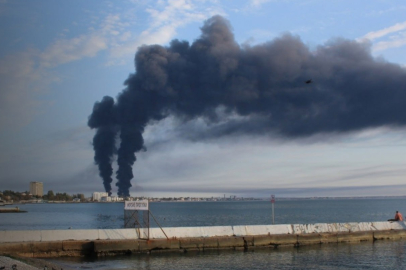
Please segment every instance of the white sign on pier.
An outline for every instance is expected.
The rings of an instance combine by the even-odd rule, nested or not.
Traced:
[[[143,200],[139,201],[125,201],[125,210],[149,210],[149,207],[148,200]]]

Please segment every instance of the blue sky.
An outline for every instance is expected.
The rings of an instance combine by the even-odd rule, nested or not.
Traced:
[[[217,14],[230,21],[237,44],[251,46],[270,41],[286,33],[299,36],[302,42],[312,50],[340,38],[369,43],[372,56],[406,68],[406,5],[400,1],[296,1],[284,0],[220,1],[188,0],[166,1],[102,1],[0,0],[0,110],[0,190],[10,189],[20,191],[29,190],[29,181],[42,181],[46,191],[90,194],[94,191],[103,191],[103,186],[93,159],[92,138],[95,132],[86,125],[94,104],[106,95],[116,97],[124,88],[123,81],[134,71],[134,56],[139,46],[155,44],[166,45],[173,39],[185,40],[192,42],[200,36],[204,21]],[[293,140],[270,136],[234,136],[198,141],[191,141],[177,137],[177,122],[170,118],[147,126],[144,136],[148,150],[137,155],[131,192],[135,196],[220,196],[227,195],[268,197],[272,194],[297,197],[326,196],[406,195],[405,161],[406,140],[404,128],[382,127],[341,134],[320,134]]]

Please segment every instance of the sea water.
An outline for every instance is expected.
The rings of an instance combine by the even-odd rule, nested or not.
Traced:
[[[281,249],[263,248],[245,251],[220,250],[182,253],[157,253],[94,259],[78,258],[69,258],[53,259],[67,268],[84,269],[178,269],[182,270],[201,269],[396,269],[406,269],[406,241],[378,241],[353,244],[327,244],[294,248]],[[88,203],[74,204],[35,204],[17,205],[28,213],[9,213],[0,215],[0,230],[79,229],[93,229],[122,228],[124,224],[124,203]],[[292,224],[384,221],[394,216],[396,210],[406,213],[405,199],[396,198],[376,198],[372,199],[331,199],[299,200],[277,200],[274,205],[275,213],[275,224]],[[239,225],[261,225],[272,224],[272,209],[270,201],[237,201],[235,202],[162,202],[150,203],[150,210],[162,227],[216,226]],[[152,222],[151,227],[158,226]]]
[[[124,203],[44,203],[36,204],[13,205],[28,212],[24,213],[2,213],[0,217],[0,230],[32,230],[55,229],[112,229],[124,227]],[[406,206],[405,199],[393,198],[379,199],[340,199],[286,200],[276,201],[274,205],[274,216],[275,224],[297,224],[351,222],[365,222],[384,221],[394,217],[396,210],[406,213]],[[272,224],[272,207],[269,201],[219,201],[215,202],[150,202],[150,211],[162,227],[220,226],[247,225],[263,225]],[[158,226],[151,217],[151,227]]]

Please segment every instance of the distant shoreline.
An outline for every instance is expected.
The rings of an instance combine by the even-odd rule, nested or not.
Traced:
[[[194,198],[190,200],[183,200],[179,198],[175,198],[171,200],[167,200],[159,198],[143,198],[149,200],[150,203],[175,203],[204,202],[251,202],[266,201],[270,201],[270,198],[225,198]],[[274,201],[283,201],[318,200],[359,200],[366,199],[364,200],[373,199],[405,199],[406,201],[406,196],[364,196],[360,197],[276,197]],[[38,204],[80,204],[97,203],[101,204],[112,203],[124,203],[124,201],[105,202],[93,201],[78,202],[70,201],[17,201],[12,203],[6,203],[5,206],[10,205]],[[0,210],[1,210],[4,205],[0,205]]]

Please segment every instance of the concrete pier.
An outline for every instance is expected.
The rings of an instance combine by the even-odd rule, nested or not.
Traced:
[[[406,239],[406,222],[367,222],[363,223],[336,223],[267,225],[237,226],[187,227],[163,228],[165,235],[160,228],[151,228],[149,232],[149,240],[139,237],[145,235],[146,231],[135,229],[54,230],[10,231],[0,231],[0,253],[15,254],[20,256],[33,257],[87,256],[104,256],[120,254],[145,253],[168,251],[185,252],[189,250],[224,249],[238,249],[245,250],[255,248],[266,248],[297,247],[307,245],[369,241],[389,239]]]
[[[17,207],[13,208],[0,208],[0,213],[23,213],[28,212],[23,210],[22,210]]]

